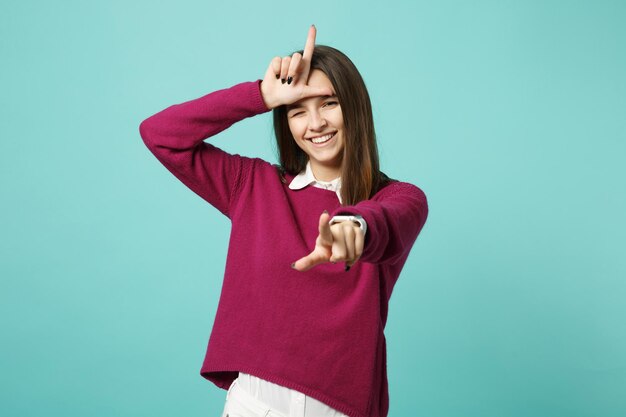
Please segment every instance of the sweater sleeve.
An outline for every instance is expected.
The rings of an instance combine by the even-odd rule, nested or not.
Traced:
[[[426,197],[422,190],[412,184],[396,181],[384,188],[371,199],[363,201],[351,206],[342,206],[334,211],[330,216],[351,214],[362,216],[367,223],[367,233],[365,237],[364,249],[360,261],[372,263],[388,263],[392,264],[406,257],[411,249],[426,220],[428,213],[428,206]]]
[[[269,111],[263,101],[260,90],[261,79],[254,82],[245,82],[226,89],[216,91],[199,98],[169,107],[144,120],[139,127],[140,134],[146,146],[165,167],[185,185],[224,214],[229,216],[232,200],[250,162],[250,158],[230,154],[204,141],[206,139],[221,132],[240,120]]]

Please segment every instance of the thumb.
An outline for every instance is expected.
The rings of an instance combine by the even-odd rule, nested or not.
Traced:
[[[325,244],[332,244],[333,240],[332,233],[330,227],[330,214],[326,210],[320,215],[318,228],[319,232],[319,236]]]
[[[305,85],[303,88],[301,97],[304,98],[312,97],[317,96],[332,96],[333,92],[331,88],[327,87],[318,87]]]

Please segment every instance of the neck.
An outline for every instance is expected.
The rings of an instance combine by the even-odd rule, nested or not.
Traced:
[[[340,167],[333,167],[318,165],[311,163],[311,169],[316,179],[320,181],[324,181],[329,182],[341,176],[341,171]]]

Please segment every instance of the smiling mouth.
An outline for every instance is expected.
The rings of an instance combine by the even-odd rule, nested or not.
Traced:
[[[328,141],[333,137],[335,136],[337,132],[333,132],[325,135],[312,138],[307,138],[308,141],[309,139],[312,143],[317,144],[322,144]]]

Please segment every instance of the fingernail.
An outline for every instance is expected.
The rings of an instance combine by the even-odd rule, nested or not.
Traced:
[[[282,84],[285,84],[286,80],[285,78],[282,78],[281,81]]]
[[[279,79],[280,77],[281,76],[277,74],[276,77],[276,79]]]
[[[346,272],[350,270],[351,266],[346,264],[345,269]]]
[[[294,270],[295,268],[295,263],[292,263],[291,266]]]
[[[330,213],[326,210],[324,210],[323,213],[328,214]]]
[[[291,84],[292,80],[293,82],[293,77],[289,76],[291,77],[288,77],[287,82],[287,84]]]

